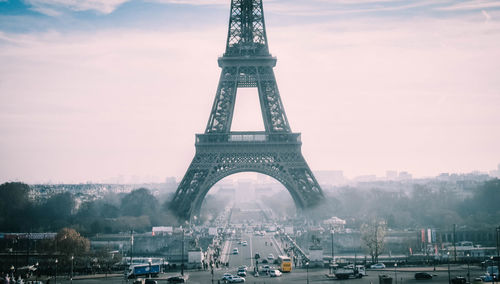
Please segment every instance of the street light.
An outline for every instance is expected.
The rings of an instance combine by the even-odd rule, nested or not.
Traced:
[[[470,282],[470,254],[467,254],[467,267],[468,273],[467,272],[468,279],[469,284]]]
[[[151,278],[151,271],[152,259],[150,258],[148,259],[149,269],[149,277],[147,278]]]
[[[12,279],[13,277],[14,279],[14,274],[15,268],[13,264],[10,268],[11,272]]]
[[[72,284],[73,278],[73,268],[74,262],[73,264],[74,260],[74,256],[72,254],[71,259],[71,271],[70,280]]]
[[[495,276],[494,269],[494,260],[493,256],[490,257],[491,263],[491,269],[492,283],[494,284],[495,282],[496,274]]]
[[[496,236],[497,254],[497,279],[498,279],[500,272],[500,243],[499,245],[500,239],[499,240],[500,234],[500,227],[499,225],[496,229]]]
[[[56,257],[55,262],[55,283],[57,284],[57,276],[58,264],[58,260]]]
[[[309,262],[306,262],[306,272],[307,284],[309,284],[308,270],[309,266]]]
[[[448,276],[449,284],[451,284],[451,280],[450,269],[450,253],[448,250],[447,254],[448,262]]]
[[[395,273],[395,283],[397,284],[397,263],[398,262],[394,263],[394,268],[395,270],[394,269]]]

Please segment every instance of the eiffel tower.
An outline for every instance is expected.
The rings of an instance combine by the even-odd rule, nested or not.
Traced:
[[[301,210],[313,207],[325,198],[323,193],[301,152],[301,134],[292,132],[281,100],[273,70],[278,60],[269,53],[265,26],[262,0],[232,0],[231,4],[228,34],[225,53],[218,60],[218,65],[222,70],[214,102],[204,134],[196,134],[196,153],[171,202],[170,208],[182,219],[186,220],[198,214],[204,198],[212,186],[224,177],[241,172],[258,172],[272,177],[284,185],[291,195],[297,208]],[[238,88],[257,88],[265,131],[253,132],[238,132],[230,131]]]

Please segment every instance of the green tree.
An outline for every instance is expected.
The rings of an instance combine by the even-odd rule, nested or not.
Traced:
[[[30,187],[26,184],[18,182],[0,184],[0,227],[2,230],[15,231],[26,231],[36,225],[36,217],[34,213],[34,207],[29,197]]]
[[[70,226],[70,219],[72,215],[73,211],[75,207],[75,201],[73,195],[69,192],[62,192],[64,193],[59,193],[52,196],[43,204],[41,206],[40,211],[40,215],[43,219],[41,226],[52,230],[57,230],[66,226]]]
[[[132,216],[137,217],[145,215],[153,217],[157,215],[159,206],[158,200],[152,195],[148,189],[144,188],[140,188],[135,190],[124,196],[121,202],[121,208],[122,216]]]

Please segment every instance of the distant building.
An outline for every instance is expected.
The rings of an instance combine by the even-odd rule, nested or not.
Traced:
[[[412,180],[412,174],[409,173],[405,171],[401,172],[400,171],[398,179],[401,180]]]
[[[397,180],[398,176],[398,172],[396,171],[389,170],[387,171],[386,172],[386,180],[390,180],[392,181]]]
[[[372,182],[377,180],[377,179],[376,175],[362,175],[354,178],[355,181],[358,182]]]
[[[500,165],[499,163],[496,170],[494,170],[490,171],[489,175],[493,177],[495,177],[500,178]]]
[[[322,222],[328,227],[330,227],[334,229],[334,231],[343,231],[346,224],[346,220],[344,220],[335,216],[332,217]]]

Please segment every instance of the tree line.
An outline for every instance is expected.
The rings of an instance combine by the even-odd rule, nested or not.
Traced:
[[[384,219],[389,229],[400,229],[430,227],[439,228],[447,228],[451,224],[464,225],[474,229],[486,228],[497,225],[500,215],[500,179],[492,179],[469,189],[466,196],[459,195],[446,186],[437,189],[425,184],[414,184],[410,192],[395,192],[379,188],[363,189],[352,187],[337,188],[334,192],[326,194],[326,201],[316,210],[318,219],[325,219],[336,216],[347,220],[349,226],[358,229],[369,219]],[[117,194],[79,204],[71,192],[64,192],[55,194],[45,200],[33,200],[30,196],[30,186],[24,183],[15,182],[0,184],[0,232],[55,232],[65,227],[73,228],[84,235],[91,235],[99,233],[113,233],[129,231],[149,231],[152,226],[171,225],[180,225],[175,216],[169,209],[170,195],[164,198],[165,202],[161,202],[147,188],[139,188],[125,194]],[[216,210],[223,210],[227,201],[208,194],[204,202],[203,211],[198,222],[203,222],[218,215]],[[286,216],[291,216],[295,209],[290,197],[288,202],[283,198],[265,198],[264,202],[276,211]]]
[[[70,227],[85,235],[91,235],[99,233],[114,233],[133,230],[138,231],[151,231],[151,226],[176,224],[178,222],[168,209],[168,204],[161,204],[158,200],[148,189],[142,188],[137,189],[127,194],[108,196],[104,198],[77,204],[77,200],[71,192],[63,192],[55,194],[44,200],[34,200],[29,196],[30,190],[29,185],[17,182],[0,184],[0,232],[56,232],[65,227]]]

